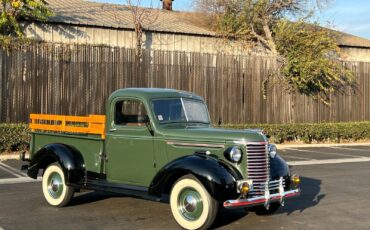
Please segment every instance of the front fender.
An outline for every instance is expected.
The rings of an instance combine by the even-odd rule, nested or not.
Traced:
[[[290,172],[289,167],[285,160],[278,155],[277,154],[274,158],[270,158],[270,176],[271,180],[277,180],[282,177],[284,178],[286,186],[284,187],[287,189],[291,188],[290,187]]]
[[[84,161],[82,156],[80,152],[73,147],[62,144],[48,144],[39,150],[32,158],[29,165],[27,174],[32,178],[36,179],[39,171],[39,169],[46,169],[47,166],[52,163],[57,162],[60,164],[65,175],[67,185],[68,184],[79,184],[83,178],[85,170]]]
[[[236,185],[236,180],[240,180],[243,178],[238,171],[230,166],[212,157],[200,154],[191,155],[179,158],[169,163],[160,170],[152,181],[149,190],[149,194],[160,197],[163,193],[168,193],[177,179],[187,174],[192,174],[200,181],[210,194],[214,198],[219,201],[224,201],[228,199],[233,199],[238,197]]]

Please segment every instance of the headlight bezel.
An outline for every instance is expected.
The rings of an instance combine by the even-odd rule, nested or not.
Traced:
[[[225,158],[230,161],[234,163],[240,163],[242,161],[243,157],[243,153],[242,149],[238,146],[233,146],[228,148],[227,148],[225,152],[224,153]]]

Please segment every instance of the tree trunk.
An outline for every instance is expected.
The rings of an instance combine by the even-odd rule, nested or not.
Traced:
[[[272,33],[267,20],[264,20],[263,26],[264,34],[265,32],[265,37],[271,52],[274,54],[278,54],[277,50],[276,45],[272,36]]]
[[[136,52],[138,57],[141,58],[142,54],[142,43],[143,39],[142,36],[143,32],[142,29],[142,25],[139,23],[138,22],[135,26],[136,40]]]

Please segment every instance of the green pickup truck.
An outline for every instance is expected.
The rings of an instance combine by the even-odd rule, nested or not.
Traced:
[[[82,189],[120,193],[140,198],[169,202],[173,216],[179,225],[186,229],[207,229],[213,224],[220,205],[227,209],[238,208],[250,208],[262,214],[270,214],[283,205],[285,200],[299,195],[299,176],[291,175],[288,165],[277,153],[276,147],[268,143],[266,136],[259,130],[232,130],[212,127],[207,108],[202,98],[189,92],[167,89],[152,89],[130,88],[115,91],[108,99],[105,116],[78,117],[43,115],[31,115],[32,140],[30,146],[30,159],[22,158],[27,162],[28,176],[36,179],[39,173],[43,172],[42,188],[45,199],[52,206],[60,207],[68,205],[74,194]]]

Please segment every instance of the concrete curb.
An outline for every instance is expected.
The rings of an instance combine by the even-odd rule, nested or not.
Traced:
[[[0,163],[1,161],[12,160],[19,160],[19,153],[9,153],[11,154],[6,154],[0,155]],[[26,158],[30,157],[29,156],[28,152],[27,154],[26,152]]]
[[[307,148],[324,147],[341,147],[360,146],[369,146],[370,148],[370,143],[337,143],[335,144],[278,144],[276,145],[278,149],[282,149],[297,148]]]

